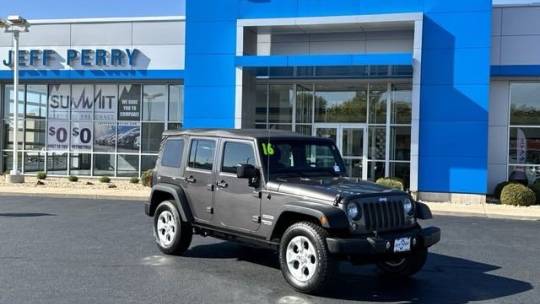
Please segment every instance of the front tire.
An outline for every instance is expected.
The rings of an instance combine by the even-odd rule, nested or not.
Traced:
[[[334,270],[334,262],[328,251],[326,243],[327,232],[322,227],[310,222],[301,222],[291,225],[284,233],[281,240],[279,252],[279,259],[282,273],[287,282],[297,291],[305,293],[315,293],[321,291],[328,283]]]
[[[156,243],[159,249],[164,253],[170,255],[181,255],[188,249],[191,243],[193,231],[191,226],[188,222],[183,222],[175,205],[170,201],[164,201],[158,205],[154,217],[154,234]]]
[[[428,248],[422,248],[413,251],[409,256],[404,257],[393,260],[388,260],[377,263],[377,266],[382,276],[392,278],[400,278],[412,276],[422,269],[427,259],[428,252]]]

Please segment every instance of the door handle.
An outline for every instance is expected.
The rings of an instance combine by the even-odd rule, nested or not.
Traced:
[[[189,177],[183,179],[188,183],[195,183],[196,181],[196,180],[193,176],[189,176]]]
[[[223,180],[219,182],[218,181],[217,186],[219,188],[227,188],[228,186],[228,184],[224,181]]]

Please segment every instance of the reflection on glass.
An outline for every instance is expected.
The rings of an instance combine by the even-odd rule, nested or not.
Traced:
[[[106,122],[95,122],[94,127],[94,151],[105,152],[114,152],[115,150],[117,140],[116,127],[116,123]]]
[[[275,85],[271,84],[269,87],[269,94],[268,119],[269,123],[292,123],[293,101],[293,85]]]
[[[514,164],[540,164],[540,128],[518,128],[512,127],[510,130],[509,153],[509,163]]]
[[[52,175],[67,175],[67,153],[65,152],[50,152],[48,153],[47,154],[47,172]]]
[[[386,156],[386,129],[383,127],[369,127],[368,154],[368,158],[371,160],[384,160]]]
[[[26,152],[28,153],[24,153],[24,172],[27,173],[32,173],[37,172],[44,171],[45,163],[45,154],[40,152]]]
[[[141,172],[148,171],[146,170],[154,169],[157,159],[157,155],[142,155],[141,158]]]
[[[380,178],[385,177],[385,163],[383,162],[370,162],[372,161],[368,162],[368,179],[374,181],[375,181]]]
[[[12,170],[13,168],[13,152],[11,151],[2,151],[2,158],[4,166],[4,168],[3,166],[4,172],[8,172]],[[18,165],[19,171],[21,167],[22,169],[23,156],[21,152],[19,152],[18,155]]]
[[[344,128],[342,132],[342,153],[343,156],[354,156],[358,157],[363,155],[363,129],[353,128]]]
[[[386,84],[371,84],[369,87],[370,91],[369,98],[369,123],[374,124],[386,124],[386,114],[388,94]]]
[[[184,97],[183,90],[183,85],[171,85],[169,88],[170,95],[169,100],[169,122],[183,122],[183,95]]]
[[[352,159],[344,158],[344,164],[345,162],[347,176],[357,178],[362,178],[363,166],[362,160],[360,159]]]
[[[26,118],[46,118],[47,108],[47,85],[27,85],[26,94]]]
[[[412,88],[410,83],[406,84],[396,84],[392,85],[392,96],[391,123],[396,124],[411,124],[412,100]]]
[[[268,85],[257,85],[256,87],[255,116],[255,122],[258,123],[267,123],[267,118],[268,96]]]
[[[329,138],[333,140],[335,142],[337,142],[337,129],[335,128],[317,128],[316,132],[316,136],[318,137]]]
[[[96,176],[114,176],[115,172],[115,155],[111,154],[94,154],[94,170],[93,175]]]
[[[42,120],[26,119],[25,122],[25,134],[24,138],[25,146],[24,144],[26,150],[40,150],[45,147],[46,133],[46,120]]]
[[[365,123],[367,114],[367,85],[356,84],[356,85],[316,85],[315,110],[315,122],[336,122]]]
[[[511,83],[511,111],[510,124],[515,125],[540,125],[540,83],[534,83]]]
[[[136,153],[140,150],[141,144],[141,130],[140,123],[134,122],[123,122],[118,124],[117,137],[118,152],[129,152]]]
[[[411,127],[391,127],[390,142],[390,160],[410,160],[411,136]]]
[[[9,119],[10,120],[4,120],[4,130],[8,130],[4,134],[4,139],[5,147],[8,149],[13,149],[14,145],[13,144],[13,120]],[[24,134],[23,130],[24,126],[24,120],[20,119],[22,120],[18,120],[18,131],[17,135],[18,139],[18,149],[23,149],[23,138]]]
[[[71,155],[70,153],[70,175],[81,176],[90,176],[91,174],[91,154],[76,153],[72,153]]]
[[[308,136],[312,136],[313,132],[312,130],[312,126],[310,125],[296,125],[296,129],[295,131],[296,133]]]
[[[540,179],[540,167],[536,166],[509,166],[508,171],[509,176],[508,174],[510,180],[522,180],[528,182],[529,186],[533,184]]]
[[[390,176],[395,177],[397,177],[403,180],[405,184],[406,189],[407,188],[409,187],[410,173],[410,163],[397,163],[391,162],[390,165]]]
[[[143,121],[165,121],[166,105],[168,101],[168,87],[164,85],[145,85],[143,89]]]
[[[155,153],[159,152],[162,134],[165,127],[163,123],[142,123],[142,135],[141,144],[143,153]]]
[[[313,105],[313,96],[314,98],[313,89],[313,85],[297,85],[296,106],[296,123],[312,123]]]
[[[4,101],[10,101],[8,102],[4,102],[4,116],[5,118],[12,117],[14,112],[14,93],[13,86],[11,85],[7,85],[5,86],[4,97]],[[24,85],[20,85],[18,89],[19,92],[18,97],[18,113],[20,114],[24,114],[24,97],[25,93],[24,89]]]
[[[139,156],[137,155],[124,155],[120,154],[119,156],[118,154],[117,171],[117,176],[122,177],[127,177],[138,176],[139,172]]]

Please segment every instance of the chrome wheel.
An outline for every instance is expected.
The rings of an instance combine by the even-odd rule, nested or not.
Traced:
[[[316,272],[317,271],[318,259],[315,248],[311,241],[306,236],[296,236],[287,244],[286,257],[287,266],[289,271],[295,279],[301,282],[305,282],[311,279]]]
[[[161,246],[165,247],[169,247],[173,242],[178,229],[177,221],[173,213],[168,210],[164,210],[159,216],[156,225],[156,232]]]

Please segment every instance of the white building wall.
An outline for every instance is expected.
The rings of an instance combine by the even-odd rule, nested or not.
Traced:
[[[94,69],[121,70],[132,69],[136,70],[155,69],[184,69],[185,47],[185,22],[183,17],[149,17],[147,18],[115,18],[67,20],[30,20],[31,26],[28,33],[22,33],[20,37],[21,50],[37,49],[41,50],[46,49],[54,50],[57,54],[48,67],[38,66],[31,66],[21,67],[21,69],[52,69],[56,70],[85,69]],[[140,52],[134,65],[110,66],[103,67],[95,66],[82,66],[76,63],[69,67],[66,62],[66,53],[68,49],[74,49],[78,51],[82,49],[103,49],[109,51],[114,48],[121,49],[138,49]],[[12,45],[12,35],[0,30],[0,70],[9,70],[10,68],[1,63],[7,58]]]

